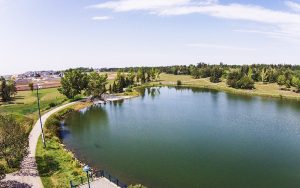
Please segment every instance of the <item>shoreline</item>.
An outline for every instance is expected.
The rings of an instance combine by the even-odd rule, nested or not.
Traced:
[[[258,93],[255,89],[253,90],[244,90],[227,87],[228,88],[224,88],[220,86],[216,85],[201,85],[183,84],[179,86],[177,86],[175,82],[174,84],[169,83],[167,84],[153,84],[153,86],[160,86],[175,87],[179,87],[194,88],[205,89],[223,92],[236,95],[249,96],[256,97],[260,97],[264,98],[285,100],[294,101],[300,102],[300,93],[299,96],[293,96],[276,94],[270,95],[272,94],[262,93]],[[145,86],[147,87],[151,87],[150,84],[149,86]]]

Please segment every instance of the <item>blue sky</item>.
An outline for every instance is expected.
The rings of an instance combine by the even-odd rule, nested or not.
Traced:
[[[31,70],[59,70],[79,66],[100,68],[105,67],[148,66],[182,64],[195,64],[199,62],[216,63],[222,62],[228,64],[276,63],[300,64],[300,0],[207,0],[90,0],[0,0],[0,74],[6,74],[19,73]]]

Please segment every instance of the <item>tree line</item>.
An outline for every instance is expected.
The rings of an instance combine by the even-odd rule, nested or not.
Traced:
[[[81,94],[87,95],[93,98],[101,97],[105,92],[114,93],[123,93],[126,87],[129,91],[133,85],[134,86],[140,84],[144,84],[151,81],[158,79],[160,74],[160,70],[156,68],[140,68],[136,69],[130,68],[127,73],[123,70],[119,69],[113,83],[109,85],[107,89],[108,79],[108,74],[101,74],[93,70],[92,72],[86,72],[81,69],[69,69],[64,72],[64,75],[61,80],[61,87],[58,89],[60,93],[66,96],[67,98],[72,99]]]
[[[255,82],[270,83],[276,83],[284,89],[288,89],[292,87],[296,88],[296,92],[300,91],[300,65],[288,65],[284,64],[274,65],[259,64],[247,65],[228,65],[221,63],[217,65],[211,65],[204,63],[199,63],[196,65],[188,65],[190,66],[182,65],[169,66],[151,67],[128,67],[119,69],[113,68],[105,68],[100,70],[107,71],[117,71],[116,77],[113,83],[106,87],[108,83],[107,78],[107,74],[102,74],[96,73],[93,69],[86,69],[82,68],[78,69],[70,69],[65,71],[65,75],[61,80],[61,87],[59,91],[70,99],[74,99],[75,96],[80,94],[83,92],[88,95],[92,95],[94,97],[98,97],[107,92],[112,93],[119,93],[123,92],[125,88],[129,90],[133,86],[157,80],[162,72],[169,74],[180,75],[191,75],[194,79],[205,78],[209,78],[210,82],[214,83],[218,83],[224,80],[229,87],[240,89],[254,89],[255,85]],[[90,70],[93,72],[88,72]]]
[[[257,64],[249,65],[228,65],[220,63],[219,65],[210,65],[203,63],[198,63],[197,65],[181,66],[174,66],[160,67],[160,70],[163,72],[176,75],[191,75],[194,79],[205,78],[210,78],[210,82],[216,83],[220,82],[222,79],[226,80],[227,85],[234,88],[247,89],[254,89],[254,82],[271,83],[276,83],[281,86],[285,86],[285,88],[291,88],[292,86],[296,88],[298,93],[300,89],[300,65],[282,65],[284,64],[274,65]]]

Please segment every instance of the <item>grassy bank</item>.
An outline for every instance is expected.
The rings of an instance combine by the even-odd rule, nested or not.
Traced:
[[[163,85],[172,86],[176,85],[177,80],[181,80],[182,84],[182,86],[193,87],[209,89],[212,89],[220,91],[224,91],[229,93],[245,95],[257,96],[270,97],[284,99],[288,99],[300,101],[300,94],[298,93],[292,92],[293,88],[289,91],[281,90],[280,86],[279,86],[275,83],[271,84],[255,83],[255,89],[251,90],[235,89],[227,86],[227,84],[223,81],[219,83],[210,83],[209,78],[195,79],[188,75],[177,75],[165,74],[161,74],[160,78],[158,81],[151,83],[153,84],[157,84],[161,83]]]
[[[71,152],[67,151],[61,143],[58,135],[60,127],[60,122],[63,118],[74,110],[78,110],[87,106],[91,104],[87,103],[81,103],[81,102],[72,106],[62,110],[55,114],[54,114],[47,119],[44,129],[46,138],[46,142],[47,148],[44,150],[41,138],[39,138],[36,153],[36,159],[38,168],[44,187],[47,188],[60,187],[58,188],[70,187],[70,180],[78,178],[85,175],[82,171],[82,167],[79,161],[76,160],[74,156]]]

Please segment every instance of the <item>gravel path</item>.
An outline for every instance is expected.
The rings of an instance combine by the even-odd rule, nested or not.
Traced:
[[[29,143],[28,154],[23,160],[21,164],[21,169],[17,172],[11,174],[7,174],[4,180],[0,184],[0,188],[2,184],[3,185],[4,185],[4,181],[7,183],[11,182],[14,183],[19,182],[20,184],[19,186],[17,185],[13,185],[12,187],[27,187],[25,186],[36,188],[41,188],[43,187],[40,176],[39,176],[38,172],[35,158],[36,148],[39,137],[41,134],[40,122],[38,120],[31,131],[29,137]],[[59,107],[52,110],[48,112],[42,116],[42,120],[43,126],[48,117],[66,107],[74,104],[77,102],[72,102]],[[10,186],[6,186],[4,187],[8,187]]]

